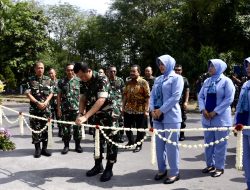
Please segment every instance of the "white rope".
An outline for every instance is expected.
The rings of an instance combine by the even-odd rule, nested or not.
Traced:
[[[96,129],[95,147],[95,151],[96,157],[100,157],[100,143],[99,141],[100,131],[106,139],[113,144],[120,148],[133,148],[137,145],[141,145],[145,141],[148,136],[149,131],[150,133],[150,128],[145,129],[125,128],[121,128],[105,126],[99,126],[99,129]],[[151,139],[151,162],[154,163],[154,155],[155,149],[154,151],[155,144],[154,146],[155,141],[154,139],[156,135],[161,139],[167,143],[177,146],[190,149],[193,148],[197,149],[198,148],[202,148],[212,146],[219,143],[229,139],[229,137],[232,133],[225,137],[215,141],[208,144],[201,144],[189,145],[180,143],[172,142],[170,138],[173,132],[181,132],[179,131],[187,132],[216,131],[226,131],[230,130],[232,131],[235,127],[214,127],[212,128],[203,128],[181,129],[172,129],[158,130],[154,129]],[[105,133],[102,129],[106,129],[118,131],[120,130],[137,132],[138,131],[142,132],[146,132],[146,134],[142,140],[132,145],[128,146],[122,145],[112,141]],[[19,112],[7,107],[0,105],[0,124],[2,124],[2,115],[9,123],[14,124],[19,120],[20,130],[21,135],[23,130],[21,126],[23,121],[29,129],[31,131],[34,133],[40,133],[47,129],[47,125],[42,129],[38,131],[33,130],[29,125],[26,120],[24,116],[25,116],[46,121],[48,120],[45,118],[36,116],[23,113],[14,121],[10,121],[4,113],[2,108],[9,110],[16,113],[20,113]],[[243,151],[242,144],[242,132],[238,133],[237,144],[236,167],[237,168],[242,170],[242,155]],[[50,120],[50,124],[52,122],[65,124],[74,125],[75,123],[73,122]],[[81,134],[85,137],[85,130],[84,127],[89,127],[96,128],[96,126],[94,125],[82,124],[82,129],[84,133]],[[166,131],[171,133],[168,139],[159,134],[162,132],[166,132]],[[249,130],[250,126],[244,126],[243,130]],[[48,135],[51,136],[52,134],[52,128],[47,130],[50,131]],[[21,118],[22,115],[22,120]]]
[[[36,131],[31,128],[26,120],[25,116],[24,118],[24,122],[28,129],[33,133],[34,133],[38,134],[43,132],[43,131],[47,129],[47,126],[46,126],[40,130]]]
[[[105,132],[104,133],[103,127],[99,126],[99,128],[105,139],[111,143],[119,148],[127,149],[131,149],[137,146],[137,145],[141,145],[147,138],[148,136],[147,132],[144,137],[144,138],[139,141],[136,143],[132,145],[126,146],[115,142],[111,140]]]
[[[8,123],[13,124],[17,123],[19,119],[19,117],[17,117],[17,119],[13,121],[10,121],[9,119],[5,114],[3,110],[2,109],[2,114],[4,118],[5,118]]]

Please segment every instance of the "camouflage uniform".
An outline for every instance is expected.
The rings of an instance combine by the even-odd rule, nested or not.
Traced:
[[[153,77],[148,78],[144,77],[144,79],[148,82],[150,90],[151,91],[154,84],[155,78],[156,77],[151,76]]]
[[[92,107],[98,99],[100,94],[106,94],[107,92],[108,96],[104,104],[97,113],[96,113],[91,117],[88,119],[88,123],[93,125],[110,126],[115,126],[119,127],[117,121],[120,115],[120,111],[117,106],[118,104],[116,101],[115,97],[111,96],[114,95],[111,90],[110,84],[107,77],[105,76],[98,76],[97,72],[93,71],[93,73],[92,77],[89,81],[85,82],[82,81],[81,92],[81,94],[85,96],[86,98],[86,111],[88,112]],[[118,150],[118,147],[109,142],[107,142],[107,159],[116,162]],[[110,130],[105,130],[105,133],[115,142],[117,142],[118,138],[118,136],[114,131]],[[105,141],[105,138],[100,133],[100,150],[101,160],[103,157]]]
[[[184,107],[184,103],[186,98],[186,91],[189,91],[189,83],[186,77],[183,77],[184,82],[184,86],[181,97],[179,101],[180,107],[181,107],[182,117],[181,129],[182,129],[186,128],[186,124],[185,122],[187,119],[187,111]]]
[[[68,78],[61,79],[58,83],[58,91],[61,95],[61,106],[62,118],[60,118],[64,121],[75,121],[78,115],[79,106],[80,90],[80,81],[77,77],[73,77],[73,78],[69,80]],[[69,142],[71,139],[72,134],[71,130],[71,126],[67,124],[62,124],[63,133],[62,138],[63,141],[66,142],[65,141]],[[76,125],[73,125],[73,138],[75,141],[80,140],[82,139],[81,127]]]
[[[58,119],[60,119],[57,115],[57,103],[58,87],[58,81],[60,80],[56,79],[55,80],[51,80],[51,83],[53,86],[54,91],[52,99],[50,100],[51,110],[52,119],[60,120]],[[58,123],[57,122],[58,128],[60,128],[60,124]],[[52,127],[54,127],[54,123],[52,123]]]
[[[122,97],[123,89],[125,85],[123,79],[119,77],[116,76],[114,80],[112,80],[110,79],[111,92],[110,96],[115,99],[114,103],[118,104],[116,106],[121,112],[122,104]],[[124,125],[123,121],[123,117],[121,113],[120,116],[118,119],[118,123],[119,127],[123,127]],[[122,142],[122,137],[124,133],[124,131],[122,130],[120,131],[119,132],[119,142]]]
[[[53,86],[52,86],[50,78],[46,76],[41,76],[43,77],[39,78],[37,76],[34,76],[30,77],[27,83],[27,86],[26,93],[31,93],[31,94],[34,98],[40,102],[44,102],[51,93],[53,93]],[[29,113],[36,116],[40,117],[49,118],[51,117],[50,104],[43,110],[38,109],[37,105],[35,103],[31,102],[30,103],[30,108]],[[32,133],[32,143],[35,144],[40,142],[44,142],[48,140],[48,129],[46,129],[41,133]],[[30,123],[31,127],[33,130],[38,131],[45,127],[47,123],[47,121],[45,121],[33,118],[30,118]]]

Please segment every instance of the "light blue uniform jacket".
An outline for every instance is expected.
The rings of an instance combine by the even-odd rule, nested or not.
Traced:
[[[250,88],[250,81],[248,81],[244,83],[241,89],[240,95],[239,100],[240,98],[244,93],[245,91],[246,90]],[[239,105],[237,105],[236,110],[234,122],[235,125],[237,115],[238,113]],[[250,109],[250,90],[248,90],[248,101],[249,111]],[[250,130],[243,130],[243,134],[246,135],[250,136]],[[250,123],[250,114],[249,114],[247,123],[249,127]]]
[[[225,75],[221,74],[216,85],[216,106],[214,110],[217,114],[213,119],[209,120],[207,120],[202,114],[202,124],[208,126],[214,127],[225,126],[231,126],[232,124],[231,112],[231,108],[230,106],[234,99],[235,89],[235,88],[232,81],[227,77]],[[207,79],[206,79],[200,91],[198,98],[199,106],[199,110],[201,111],[205,109],[206,100],[208,87],[211,81],[211,77]]]
[[[179,100],[181,96],[184,85],[183,79],[181,75],[176,74],[174,71],[171,71],[168,76],[164,79],[162,87],[163,99],[163,104],[160,108],[161,112],[165,115],[163,121],[159,122],[155,120],[152,121],[155,123],[177,123],[182,122],[180,105],[179,104]],[[154,83],[154,85],[151,92],[150,101],[150,111],[154,111],[154,102],[153,102],[156,91],[155,90],[157,86],[161,80],[164,76],[165,75],[160,75],[162,76],[157,77]]]

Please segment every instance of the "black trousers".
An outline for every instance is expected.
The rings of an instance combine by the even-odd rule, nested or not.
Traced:
[[[145,129],[146,127],[146,123],[147,119],[144,114],[130,114],[125,112],[124,115],[124,127],[127,128]],[[131,131],[126,131],[126,133],[128,140],[130,144],[135,144],[133,143],[138,142],[144,138],[145,132],[139,132],[138,130],[137,134],[136,141],[134,141],[133,132]]]

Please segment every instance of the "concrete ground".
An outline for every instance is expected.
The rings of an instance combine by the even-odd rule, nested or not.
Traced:
[[[235,169],[236,137],[230,136],[227,156],[225,173],[219,178],[213,178],[208,175],[202,174],[201,171],[205,166],[204,159],[204,150],[199,148],[195,149],[180,148],[181,159],[180,162],[180,173],[181,179],[173,184],[167,185],[163,184],[162,181],[153,181],[154,176],[157,172],[157,166],[150,163],[150,138],[143,144],[143,149],[138,153],[133,153],[127,150],[120,150],[118,157],[118,161],[115,165],[113,170],[114,174],[113,178],[108,182],[103,183],[99,181],[100,175],[88,178],[85,174],[94,164],[93,158],[94,144],[92,136],[86,134],[86,139],[82,140],[82,146],[85,151],[81,154],[77,153],[72,150],[66,155],[61,155],[63,144],[60,138],[56,136],[57,132],[57,128],[54,129],[54,142],[52,150],[53,154],[51,157],[42,157],[38,159],[33,158],[34,147],[31,143],[31,133],[26,126],[24,136],[20,135],[18,123],[9,125],[3,117],[3,127],[7,128],[12,134],[11,140],[15,142],[17,148],[13,151],[7,152],[0,151],[0,190],[16,189],[21,190],[37,189],[54,190],[102,189],[115,189],[128,190],[132,189],[139,190],[143,189],[150,190],[154,189],[189,190],[242,190],[246,189],[243,172]],[[190,111],[188,115],[187,128],[194,128],[201,127],[200,120],[200,114]],[[184,143],[189,144],[198,144],[203,143],[203,134],[199,132],[189,132]],[[17,111],[28,112],[28,103],[22,103],[4,102],[4,105]],[[4,110],[8,118],[12,121],[17,118],[17,114]],[[70,145],[70,149],[75,149],[73,140]]]

